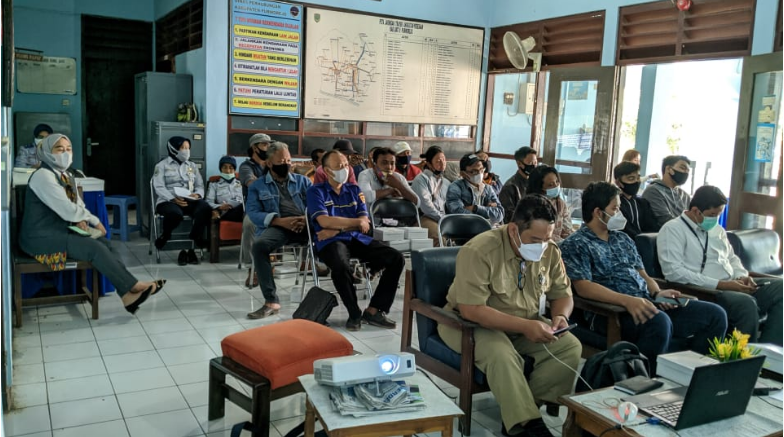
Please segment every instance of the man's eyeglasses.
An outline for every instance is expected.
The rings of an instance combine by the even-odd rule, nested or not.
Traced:
[[[518,285],[517,283],[518,290],[522,290],[524,285],[525,275],[526,270],[525,263],[526,262],[522,261],[520,263],[520,268],[518,276]]]

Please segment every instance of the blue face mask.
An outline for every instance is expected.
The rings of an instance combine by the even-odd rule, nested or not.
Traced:
[[[560,196],[561,192],[561,186],[557,186],[546,190],[546,196],[549,198],[556,198]]]
[[[718,225],[718,217],[709,217],[703,216],[703,220],[700,224],[700,226],[703,230],[708,231],[712,230],[714,228]]]

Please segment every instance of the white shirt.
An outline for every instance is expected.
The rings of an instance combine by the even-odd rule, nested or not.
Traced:
[[[726,235],[726,231],[718,225],[708,232],[703,230],[684,213],[679,217],[671,220],[662,227],[657,236],[657,249],[659,261],[666,280],[679,283],[690,284],[712,289],[716,289],[719,281],[735,279],[748,276],[748,272],[743,266],[739,258],[735,255]],[[707,235],[707,250],[705,268],[700,273],[706,239]],[[697,237],[690,229],[697,233]]]
[[[374,169],[370,168],[360,172],[357,178],[357,183],[365,196],[366,202],[369,206],[373,204],[376,199],[376,190],[390,187],[380,181],[377,176]],[[416,195],[410,187],[404,176],[396,172],[394,172],[387,177],[394,177],[400,182],[406,191],[412,195]]]
[[[67,196],[64,187],[60,184],[59,179],[63,173],[56,171],[49,171],[49,169],[42,168],[33,173],[28,183],[28,188],[31,189],[42,202],[60,216],[63,220],[73,223],[84,221],[88,222],[92,226],[96,226],[101,221],[86,208],[80,196],[76,196],[76,203],[72,202]]]

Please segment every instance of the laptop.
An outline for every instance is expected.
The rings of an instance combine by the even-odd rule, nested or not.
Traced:
[[[695,368],[689,386],[655,393],[644,394],[623,399],[637,405],[640,410],[649,416],[659,418],[665,424],[677,430],[704,424],[744,414],[749,402],[763,364],[766,358],[762,355],[754,357]]]

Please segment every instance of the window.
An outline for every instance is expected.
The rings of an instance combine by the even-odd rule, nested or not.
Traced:
[[[156,31],[156,71],[163,72],[174,71],[174,56],[202,47],[203,33],[203,0],[192,0],[180,6],[162,18],[156,21],[155,25]]]

